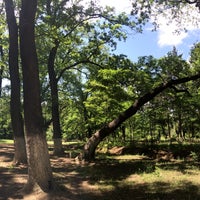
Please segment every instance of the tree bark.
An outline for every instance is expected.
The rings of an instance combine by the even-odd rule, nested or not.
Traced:
[[[62,155],[64,152],[62,145],[62,136],[60,124],[59,107],[58,93],[58,89],[56,75],[54,67],[55,59],[57,51],[59,44],[59,42],[55,42],[55,46],[51,49],[48,60],[48,71],[50,83],[51,92],[52,108],[52,113],[53,131],[54,150],[54,155]]]
[[[26,139],[26,145],[28,164],[28,181],[25,190],[33,190],[35,186],[39,186],[40,189],[46,192],[48,192],[52,189],[53,185],[53,180],[52,173],[49,156],[48,148],[46,140],[46,136],[43,130],[43,123],[40,93],[39,73],[35,42],[35,36],[34,29],[35,17],[37,6],[37,0],[22,0],[22,6],[21,6],[19,30],[20,36],[20,52],[22,64],[23,80],[24,104],[25,133]]]
[[[18,48],[18,27],[16,22],[16,18],[14,14],[14,8],[13,1],[11,0],[5,0],[6,14],[9,33],[9,66],[11,85],[11,97],[10,104],[11,120],[14,138],[14,140],[15,152],[13,161],[17,164],[20,163],[26,163],[27,161],[24,133],[23,121],[21,113],[20,89],[19,67],[18,64],[18,53],[19,55]]]
[[[98,145],[103,139],[109,135],[115,130],[126,120],[135,114],[143,105],[151,100],[156,96],[168,88],[172,87],[172,86],[187,82],[192,80],[196,80],[200,78],[200,73],[197,74],[192,76],[191,76],[174,80],[170,80],[169,82],[163,83],[159,86],[155,88],[150,92],[141,97],[137,100],[136,99],[135,103],[122,113],[115,119],[109,123],[107,124],[95,133],[89,138],[88,142],[84,145],[83,154],[83,159],[87,160],[88,161],[95,159],[95,151]]]
[[[3,67],[1,64],[0,69],[0,98],[2,94],[2,87],[3,73]],[[1,60],[3,60],[3,48],[4,47],[0,46],[0,52]]]

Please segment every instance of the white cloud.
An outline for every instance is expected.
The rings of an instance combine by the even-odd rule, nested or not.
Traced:
[[[130,13],[132,4],[131,5],[131,0],[99,0],[100,4],[100,5],[105,6],[115,7],[116,12],[123,12]]]
[[[170,20],[170,15],[172,18],[172,13],[171,15],[169,10],[168,13],[164,13],[164,15],[159,15],[157,16],[157,20],[159,24],[158,33],[158,44],[160,47],[169,46],[176,46],[182,44],[186,38],[190,36],[195,31],[199,30],[200,24],[200,14],[198,10],[199,9],[194,8],[194,6],[190,6],[186,8],[182,8],[182,14],[179,20],[171,19]],[[185,30],[183,29],[187,29],[187,33]]]
[[[160,47],[167,46],[175,46],[180,45],[183,41],[184,39],[188,37],[188,32],[182,31],[181,31],[178,33],[176,32],[177,28],[176,24],[172,23],[170,25],[164,24],[160,25],[159,29],[158,30],[158,44]]]
[[[194,5],[190,5],[186,7],[182,7],[181,9],[182,13],[181,20],[177,21],[172,18],[172,15],[170,10],[162,9],[167,11],[159,15],[157,15],[158,11],[157,4],[155,7],[156,19],[159,25],[159,28],[157,29],[158,33],[157,43],[159,47],[170,46],[176,46],[182,44],[185,38],[186,39],[191,33],[192,32],[197,30],[200,26],[200,15],[199,11]],[[131,12],[133,0],[96,0],[97,3],[102,6],[105,7],[106,5],[111,7],[115,7],[115,9],[117,13],[121,12],[125,12],[128,14]],[[189,31],[187,32],[183,30],[185,28]],[[178,35],[177,30],[179,30],[179,34]],[[86,2],[90,0],[84,0]],[[153,17],[151,21],[154,21]],[[195,25],[194,22],[198,22]],[[170,18],[171,15],[171,20]]]
[[[200,14],[198,9],[193,6],[195,5],[189,5],[189,6],[181,8],[183,14],[180,21],[176,21],[173,19],[168,19],[166,18],[172,16],[171,11],[169,10],[163,14],[157,15],[156,17],[159,24],[158,32],[158,36],[157,40],[158,46],[162,47],[167,46],[176,46],[182,44],[184,40],[188,37],[191,32],[197,30],[200,25]],[[99,0],[100,5],[104,6],[109,5],[107,6],[115,7],[117,13],[118,12],[125,12],[129,14],[130,13],[132,4],[131,5],[131,0]],[[189,31],[187,32],[182,29],[186,28]],[[196,22],[199,24],[194,24],[194,22]],[[177,33],[178,28],[179,29],[179,33]],[[171,21],[169,24],[169,20]],[[155,10],[157,9],[156,7]]]

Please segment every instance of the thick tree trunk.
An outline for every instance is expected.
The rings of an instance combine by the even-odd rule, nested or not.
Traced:
[[[15,150],[13,162],[15,164],[23,163],[27,163],[27,156],[26,151],[25,138],[21,136],[18,136],[14,135],[14,144]]]
[[[3,73],[3,67],[1,64],[0,69],[0,98],[2,94],[2,87]],[[2,61],[3,59],[3,48],[4,47],[0,46],[0,55]]]
[[[51,92],[52,108],[52,113],[53,131],[54,150],[54,155],[62,155],[64,152],[62,145],[62,136],[60,124],[59,107],[58,92],[56,75],[54,67],[54,64],[57,51],[59,44],[58,42],[55,42],[55,46],[51,49],[48,60],[48,71],[49,75]]]
[[[25,123],[26,145],[28,164],[28,181],[25,189],[32,190],[35,186],[39,186],[39,188],[46,192],[48,192],[52,189],[53,185],[53,180],[52,173],[49,156],[48,148],[46,140],[46,136],[43,130],[43,123],[40,93],[39,73],[37,57],[35,43],[35,35],[34,30],[35,16],[37,5],[37,0],[22,0],[22,4],[20,16],[20,49],[22,65],[23,77],[24,101],[24,115]]]
[[[169,82],[163,83],[150,92],[146,94],[137,100],[136,99],[135,103],[122,113],[115,119],[111,122],[106,125],[95,133],[92,136],[85,145],[84,147],[83,154],[83,159],[87,160],[88,161],[93,160],[95,157],[95,151],[99,143],[106,137],[115,130],[126,120],[135,114],[143,105],[151,100],[166,89],[172,87],[172,86],[187,82],[192,80],[196,80],[200,78],[200,73],[197,74],[192,76],[170,81]]]
[[[51,171],[49,156],[48,151],[48,147],[46,142],[46,138],[45,134],[39,134],[40,130],[37,134],[35,130],[34,133],[26,136],[26,143],[28,159],[28,181],[24,188],[25,192],[29,192],[31,191],[36,187],[38,187],[45,192],[48,192],[53,189],[54,185],[53,186],[52,169]]]
[[[9,66],[11,85],[11,97],[10,106],[11,118],[12,126],[14,137],[15,150],[14,159],[14,163],[18,164],[19,163],[26,163],[27,161],[25,143],[24,132],[23,121],[21,113],[20,89],[19,67],[18,64],[18,53],[19,55],[18,48],[18,27],[16,22],[16,18],[14,14],[14,8],[13,1],[11,0],[5,0],[6,13],[7,17],[7,21],[9,33]]]

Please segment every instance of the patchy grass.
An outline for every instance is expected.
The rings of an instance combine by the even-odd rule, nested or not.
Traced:
[[[179,200],[183,200],[200,199],[200,162],[193,160],[182,159],[162,160],[154,159],[144,154],[130,155],[132,154],[120,155],[112,155],[104,154],[104,158],[101,154],[96,161],[91,163],[78,162],[74,159],[67,158],[67,156],[59,157],[51,155],[51,162],[56,184],[60,186],[58,190],[53,194],[47,198],[43,196],[42,198],[36,197],[37,200],[53,199],[57,199],[78,200],[128,200],[132,199],[165,200],[170,200],[174,199]],[[2,145],[0,149],[0,162],[4,162],[4,165],[0,165],[0,171],[1,175],[0,180],[2,187],[0,187],[0,198],[3,194],[7,199],[16,199],[16,192],[26,181],[27,168],[24,166],[11,166],[11,160],[9,158],[13,152],[13,145]],[[79,150],[80,146],[79,144],[69,144],[69,146],[65,146],[66,152],[71,151],[75,154]]]
[[[138,156],[134,159],[130,159],[131,156],[128,156],[129,161],[127,161],[127,155],[123,156],[119,156],[111,160],[100,161],[99,163],[95,163],[92,167],[82,168],[80,173],[84,173],[88,178],[91,185],[95,185],[98,190],[100,191],[103,196],[103,199],[129,199],[134,196],[134,199],[183,199],[200,199],[200,175],[199,166],[191,162],[187,163],[184,161],[177,160],[177,161],[162,163],[158,163],[152,160],[144,160],[142,157]]]
[[[14,141],[10,139],[0,139],[0,144],[14,144]]]

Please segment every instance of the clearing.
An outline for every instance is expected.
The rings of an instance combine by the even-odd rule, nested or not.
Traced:
[[[12,160],[14,149],[12,144],[0,144],[0,200],[24,199],[31,200],[52,200],[54,199],[61,200],[116,200],[145,199],[157,199],[163,200],[167,199],[171,200],[174,199],[179,200],[200,199],[200,179],[199,162],[189,159],[176,159],[170,158],[170,160],[160,159],[156,159],[148,156],[140,155],[112,155],[99,159],[92,163],[81,163],[72,158],[68,158],[67,155],[62,157],[56,157],[51,154],[51,161],[56,184],[59,185],[58,190],[50,194],[42,194],[35,191],[33,194],[23,195],[18,192],[26,182],[27,176],[27,166],[23,165],[15,166],[12,165]]]

